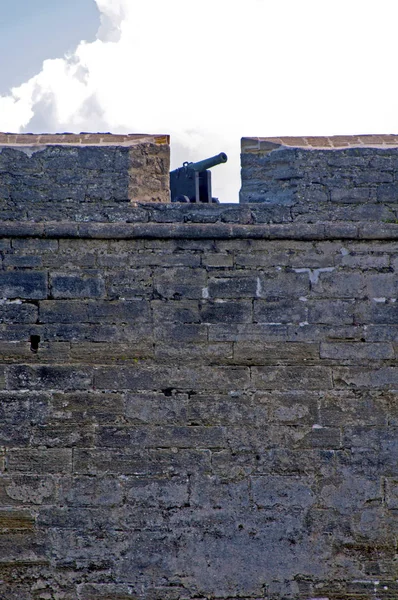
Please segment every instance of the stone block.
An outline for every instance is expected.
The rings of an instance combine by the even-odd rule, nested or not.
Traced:
[[[364,278],[361,273],[354,272],[352,273],[335,271],[337,272],[326,272],[320,273],[319,279],[316,282],[314,281],[311,287],[312,295],[322,298],[353,299],[361,298],[366,295],[366,291]]]
[[[373,269],[377,270],[386,269],[390,266],[390,258],[389,253],[381,254],[364,251],[360,253],[354,252],[342,256],[340,260],[340,264],[345,267],[353,269],[365,269],[363,270]]]
[[[354,363],[365,361],[384,360],[392,359],[395,356],[392,344],[386,343],[373,343],[373,344],[362,342],[341,342],[337,343],[329,342],[323,342],[320,346],[320,357],[323,359],[329,359],[341,361],[351,361]]]
[[[188,488],[189,482],[188,478],[162,478],[146,477],[144,478],[128,478],[125,484],[126,492],[126,499],[128,503],[134,506],[141,505],[146,507],[163,508],[169,509],[176,508],[180,508],[189,503],[189,492]]]
[[[18,271],[4,271],[0,273],[0,297],[11,299],[17,298],[28,299],[42,299],[47,297],[47,278],[46,273],[42,272]]]
[[[0,397],[1,401],[0,408],[0,445],[7,447],[23,447],[29,445],[31,437],[33,432],[33,428],[45,422],[49,411],[48,403],[49,405],[48,397],[41,395],[37,395],[32,392],[28,395],[21,395],[13,393],[1,393]]]
[[[101,447],[120,448],[136,447],[147,448],[217,448],[222,447],[226,444],[222,428],[216,427],[212,427],[190,426],[186,427],[178,426],[166,426],[146,427],[142,425],[139,427],[101,427],[98,432],[98,442]]]
[[[0,536],[0,567],[5,564],[5,566],[12,565],[16,568],[21,565],[28,567],[33,567],[36,565],[44,566],[49,564],[49,555],[46,546],[48,541],[45,536],[36,532],[17,531]],[[15,591],[15,580],[12,585]]]
[[[185,324],[198,323],[200,322],[199,307],[199,302],[196,300],[170,300],[166,302],[162,300],[153,300],[150,305],[156,324],[161,324],[165,322],[169,322]]]
[[[253,306],[253,320],[255,323],[272,324],[282,324],[293,323],[298,325],[300,322],[304,322],[308,320],[307,310],[307,306],[305,302],[287,300],[287,299],[277,301],[255,300]]]
[[[354,323],[354,305],[352,301],[343,301],[335,299],[334,301],[324,300],[311,300],[305,303],[308,310],[308,322],[312,323],[334,325],[340,325],[345,324],[350,325]]]
[[[235,364],[233,358],[232,343],[208,343],[208,341],[198,343],[197,341],[178,343],[180,344],[170,346],[169,340],[157,340],[155,344],[154,353],[155,359],[165,365],[180,364],[187,364],[206,365],[210,364],[219,365],[231,365]]]
[[[355,317],[357,322],[367,324],[384,325],[382,324],[398,325],[398,306],[394,300],[390,301],[386,298],[377,298],[370,302],[358,303],[356,315]]]
[[[3,263],[4,268],[40,268],[42,265],[42,258],[37,255],[32,255],[20,256],[13,254],[8,255],[4,256]]]
[[[73,507],[116,507],[122,504],[124,495],[122,482],[118,478],[109,476],[95,478],[84,476],[77,476],[73,477],[63,477],[60,483],[58,494],[61,503]]]
[[[398,327],[393,324],[387,325],[367,325],[363,336],[366,342],[395,342],[397,339],[398,331]]]
[[[314,490],[314,482],[307,478],[271,476],[263,477],[251,477],[251,486],[253,501],[258,507],[264,509],[281,508],[285,510],[288,506],[290,510],[298,509],[305,510],[311,507],[316,501]]]
[[[289,270],[282,270],[277,267],[274,272],[270,271],[261,273],[257,281],[256,294],[259,297],[271,301],[276,301],[281,298],[287,298],[296,300],[300,297],[306,297],[310,289],[309,275],[305,272],[296,273]]]
[[[363,185],[359,187],[350,187],[348,188],[343,184],[342,188],[338,187],[331,190],[331,202],[351,203],[355,203],[359,201],[365,202],[369,200],[371,196],[372,188]]]
[[[159,342],[163,343],[167,342],[170,344],[179,343],[179,348],[184,347],[186,351],[189,344],[205,344],[207,340],[207,327],[203,324],[184,324],[165,322],[161,324],[157,324],[154,328],[155,343]]]
[[[171,269],[156,269],[154,277],[154,291],[159,297],[176,300],[181,299],[198,299],[202,298],[202,290],[207,286],[207,275],[205,271],[201,269],[177,268]]]
[[[66,361],[70,360],[70,344],[63,342],[40,342],[38,346],[38,352],[32,352],[30,337],[21,342],[16,341],[4,342],[0,342],[0,361],[7,363],[17,363],[19,362],[36,364],[40,360],[41,363],[54,363]],[[37,331],[35,327],[34,332]]]
[[[309,432],[305,435],[297,442],[296,447],[303,448],[319,448],[325,450],[334,449],[338,449],[342,447],[341,433],[340,429],[336,428],[319,426],[318,424],[314,424]]]
[[[6,369],[4,366],[0,366],[0,390],[4,390],[6,387]]]
[[[177,267],[199,268],[201,265],[201,259],[200,255],[192,253],[174,252],[176,253],[155,253],[143,252],[141,253],[127,256],[126,259],[127,263],[133,268],[146,267],[160,267],[162,268]],[[113,265],[109,264],[109,256],[108,258],[108,264],[104,266],[120,266],[120,258],[118,265],[116,263]],[[101,257],[99,257],[99,264],[101,261]],[[117,259],[116,255],[114,258]]]
[[[319,359],[319,345],[316,343],[305,343],[285,342],[257,341],[254,340],[250,341],[236,341],[233,345],[233,354],[235,364],[243,364],[258,365],[273,364],[282,362],[295,363],[300,363],[317,360]]]
[[[8,456],[8,473],[24,473],[33,475],[65,473],[70,473],[72,470],[72,449],[14,449],[9,451]]]
[[[268,423],[274,423],[296,425],[312,425],[319,422],[318,413],[319,397],[324,395],[314,391],[303,391],[293,390],[284,392],[272,390],[273,391],[257,391],[254,397],[255,405],[267,407]]]
[[[125,411],[125,402],[123,394],[109,393],[94,391],[88,392],[85,390],[74,392],[69,392],[62,390],[58,391],[53,391],[51,395],[52,401],[52,411],[51,416],[55,423],[58,419],[62,423],[106,423],[121,419]]]
[[[87,368],[68,366],[38,366],[16,365],[7,367],[7,387],[11,390],[51,390],[53,389],[62,390],[86,389],[92,386],[92,370]]]
[[[96,389],[135,390],[160,390],[164,389],[195,390],[217,389],[226,390],[244,388],[249,386],[249,372],[247,368],[241,367],[227,367],[190,366],[150,367],[136,365],[129,367],[120,366],[97,368],[94,373],[94,385]]]
[[[101,275],[96,273],[85,272],[81,274],[73,273],[53,273],[51,276],[51,293],[54,298],[102,298],[105,294],[105,288],[103,279]]]
[[[41,255],[49,253],[56,253],[59,247],[59,243],[57,239],[42,239],[39,237],[29,238],[31,237],[17,237],[12,240],[12,246],[13,250],[19,253],[37,253]]]
[[[256,297],[258,284],[257,277],[253,274],[242,275],[238,274],[231,277],[214,277],[210,275],[208,286],[201,296],[210,299],[227,299],[231,298],[235,299],[248,298],[252,298]]]
[[[94,424],[79,424],[75,423],[71,424],[50,423],[43,425],[38,425],[33,431],[31,435],[30,445],[33,447],[43,447],[50,448],[57,447],[61,448],[82,447],[86,448],[94,445],[96,441],[96,433]]]
[[[264,367],[252,367],[252,382],[256,389],[277,389],[281,390],[292,389],[324,390],[332,388],[332,372],[330,368],[326,367],[313,366],[309,367],[298,367],[294,366],[290,367],[283,366],[279,367],[269,366]]]
[[[324,426],[331,427],[358,426],[368,427],[386,426],[390,420],[390,413],[389,406],[390,400],[388,392],[382,394],[378,391],[371,392],[367,390],[358,394],[357,390],[345,391],[332,391],[321,395],[319,405],[319,423]]]
[[[228,509],[232,502],[236,507],[238,514],[243,510],[249,511],[251,502],[250,485],[249,479],[233,481],[227,481],[217,476],[205,474],[203,477],[193,477],[190,482],[191,491],[190,498],[190,503],[196,508],[204,509],[208,511],[213,510]]]
[[[371,451],[380,452],[381,444],[383,436],[387,436],[385,441],[391,441],[391,436],[388,435],[389,432],[387,427],[371,427],[367,424],[360,426],[355,426],[351,427],[347,425],[344,427],[343,436],[343,444],[345,448],[353,449],[354,448],[360,451]]]
[[[74,473],[92,475],[107,475],[111,474],[142,477],[163,476],[186,475],[194,470],[195,472],[210,471],[210,450],[197,450],[183,449],[177,453],[169,449],[144,450],[132,449],[75,449],[74,454]]]
[[[398,198],[398,183],[387,184],[389,183],[384,184],[384,183],[377,187],[377,200],[380,202],[389,202],[396,203]]]
[[[28,510],[15,509],[9,508],[0,508],[0,531],[4,534],[9,534],[13,532],[24,531],[33,531],[35,528],[35,514]]]
[[[113,270],[112,273],[106,276],[106,286],[108,293],[108,297],[111,299],[133,299],[137,297],[152,297],[153,291],[152,271],[148,268],[136,268],[138,269]]]
[[[239,325],[233,324],[211,324],[209,327],[209,342],[234,342],[247,341],[262,342],[290,341],[288,337],[288,326],[285,324],[244,324]]]
[[[38,308],[34,303],[20,302],[14,302],[10,301],[0,305],[0,323],[36,323],[38,316]]]
[[[386,500],[387,506],[389,510],[394,510],[398,509],[398,480],[391,478],[387,478],[386,483]]]
[[[129,323],[127,324],[148,322],[150,317],[149,309],[149,305],[145,300],[137,299],[138,300],[114,301],[92,300],[87,301],[73,300],[51,300],[40,302],[40,322],[45,323],[65,323],[86,322],[91,324],[96,323]]]
[[[110,337],[105,329],[103,337],[96,335],[92,342],[74,341],[71,343],[70,354],[71,359],[75,361],[82,361],[93,365],[115,363],[136,363],[137,361],[153,357],[155,353],[153,340],[151,337],[140,330],[133,329],[124,333],[123,339],[110,342],[106,340]],[[87,334],[81,337],[87,339]]]
[[[396,275],[392,273],[378,273],[374,274],[369,274],[366,278],[366,291],[369,298],[391,298],[396,299],[398,296],[398,281]]]
[[[379,460],[379,469],[383,475],[394,477],[398,477],[398,470],[397,466],[398,460],[398,447],[397,428],[392,427],[383,430],[380,437]]]
[[[51,504],[55,503],[56,489],[55,481],[52,476],[43,476],[19,474],[3,475],[0,478],[0,503],[1,507],[14,506]]]
[[[105,584],[88,583],[78,585],[79,599],[84,600],[131,600],[134,588],[135,587],[124,584],[104,583]]]
[[[104,350],[104,344],[108,342],[109,346],[105,353],[111,356],[112,349],[123,343],[135,344],[137,349],[142,347],[145,354],[150,349],[152,342],[153,331],[150,323],[124,324],[113,323],[105,324],[76,323],[72,324],[67,323],[63,324],[53,323],[40,328],[41,331],[47,340],[52,341],[57,340],[74,344],[75,351],[80,346],[83,352],[86,344],[86,349],[88,343],[98,343],[103,345],[93,346],[93,355],[100,355]],[[15,333],[20,339],[21,333],[17,331]]]
[[[398,368],[394,366],[386,367],[377,368],[345,367],[339,367],[333,368],[333,377],[335,388],[364,388],[395,389],[398,384]]]
[[[358,476],[354,477],[352,473],[348,472],[345,477],[339,476],[322,481],[320,495],[320,504],[328,508],[332,508],[341,514],[351,514],[364,509],[372,503],[379,503],[381,500],[382,492],[379,480],[366,478]]]
[[[203,255],[201,261],[203,266],[207,268],[218,268],[216,269],[223,268],[232,268],[234,264],[234,259],[233,255],[225,253],[210,253]]]
[[[76,449],[74,452],[73,473],[80,475],[97,475],[108,476],[113,474],[120,475],[146,475],[152,473],[160,473],[153,466],[147,454],[137,449],[125,449],[121,450],[117,449]]]
[[[125,414],[127,421],[136,424],[158,425],[165,424],[174,424],[187,423],[188,397],[188,393],[174,393],[171,389],[164,392],[130,392],[126,394],[126,401]]]
[[[226,300],[220,300],[216,301],[201,301],[200,317],[203,323],[250,323],[252,320],[252,303],[249,301],[244,301],[236,300],[232,301]]]

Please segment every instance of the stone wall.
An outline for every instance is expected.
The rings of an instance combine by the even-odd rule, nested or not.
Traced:
[[[351,599],[397,598],[395,571],[397,490],[397,303],[398,225],[357,225],[349,233],[342,224],[253,224],[258,207],[214,206],[213,223],[206,223],[213,207],[140,207],[141,223],[2,223],[0,288],[1,304],[1,457],[0,498],[2,598],[90,600],[136,598],[178,599],[182,598]],[[41,336],[37,353],[31,351],[31,335]]]
[[[346,136],[322,137],[242,138],[242,187],[240,197],[240,202],[255,202],[280,203],[293,206],[313,203],[331,203],[333,206],[361,201],[371,212],[373,204],[382,203],[396,203],[398,192],[398,135],[371,135],[367,136]]]
[[[0,134],[0,211],[8,210],[11,215],[13,211],[43,203],[62,215],[62,207],[82,203],[141,201],[169,202],[169,136],[123,135],[99,134],[60,134],[26,135]]]
[[[4,211],[0,228],[0,597],[5,600],[257,600],[396,600],[398,594],[396,565],[398,498],[397,390],[398,386],[398,224],[385,216],[380,203],[367,221],[360,202],[338,206],[335,214],[325,202],[292,207],[285,204],[208,205],[85,203],[57,212],[50,201]]]

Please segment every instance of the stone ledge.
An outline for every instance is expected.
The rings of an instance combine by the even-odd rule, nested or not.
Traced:
[[[51,145],[76,145],[80,146],[89,145],[102,145],[107,146],[111,145],[124,146],[131,146],[146,143],[153,143],[157,145],[170,145],[170,135],[130,134],[92,133],[84,133],[76,134],[72,133],[52,134],[33,134],[29,133],[25,134],[0,133],[0,146],[18,146],[22,145],[27,146],[33,146],[38,145],[42,146]]]
[[[322,222],[313,224],[301,223],[275,224],[243,224],[213,223],[209,224],[185,223],[90,223],[52,222],[38,223],[9,221],[0,223],[0,236],[8,237],[70,238],[93,239],[138,239],[142,238],[179,239],[268,239],[272,240],[281,239],[308,240],[346,239],[361,240],[398,240],[398,223],[375,223],[359,222],[355,223],[339,222]]]
[[[252,225],[302,223],[312,224],[319,223],[345,223],[347,227],[354,227],[360,223],[391,224],[398,222],[398,202],[352,202],[348,203],[316,202],[312,201],[303,205],[298,202],[291,205],[282,205],[274,203],[214,204],[192,204],[141,202],[129,202],[128,198],[124,201],[95,203],[74,201],[68,202],[49,202],[44,205],[36,206],[34,202],[24,204],[21,202],[14,206],[6,204],[0,207],[0,222],[52,223],[59,222],[71,224],[92,222],[107,223],[140,223],[151,222],[155,223],[208,224],[222,223],[227,224],[248,224]]]
[[[331,150],[346,148],[389,148],[398,147],[398,135],[389,134],[371,135],[347,135],[325,136],[313,136],[297,137],[293,136],[271,137],[243,137],[241,141],[242,151],[245,152],[267,150],[271,150],[281,146],[295,148]]]

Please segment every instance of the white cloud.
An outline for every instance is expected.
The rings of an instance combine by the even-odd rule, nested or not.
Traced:
[[[115,42],[119,41],[121,33],[121,27],[124,20],[126,18],[128,5],[122,0],[95,0],[100,11],[100,15],[101,25],[98,31],[97,37],[103,41],[111,41]]]
[[[394,28],[398,15],[396,0],[380,0],[377,5],[371,0],[227,0],[96,0],[102,18],[96,42],[82,42],[71,56],[45,61],[39,74],[0,100],[0,131],[95,131],[168,133],[172,135],[174,167],[184,160],[196,160],[223,150],[230,155],[230,162],[214,169],[214,191],[224,201],[236,200],[239,182],[239,140],[242,135],[284,135],[389,132],[397,131],[395,60],[397,44]]]

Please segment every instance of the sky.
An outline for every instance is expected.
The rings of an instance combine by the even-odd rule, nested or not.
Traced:
[[[384,133],[398,133],[398,80],[397,76],[398,40],[395,29],[398,18],[398,0],[27,0],[0,1],[0,131],[25,132],[103,131],[137,133],[167,133],[171,135],[172,169],[186,160],[199,160],[223,151],[229,155],[229,163],[213,168],[213,193],[223,202],[238,201],[240,137],[245,136],[318,135]]]
[[[51,58],[63,57],[66,52],[73,52],[81,40],[86,39],[94,40],[100,22],[99,13],[94,0],[0,0],[0,56],[4,58],[0,62],[0,94],[7,94],[12,87],[20,85],[41,71],[43,60]]]

